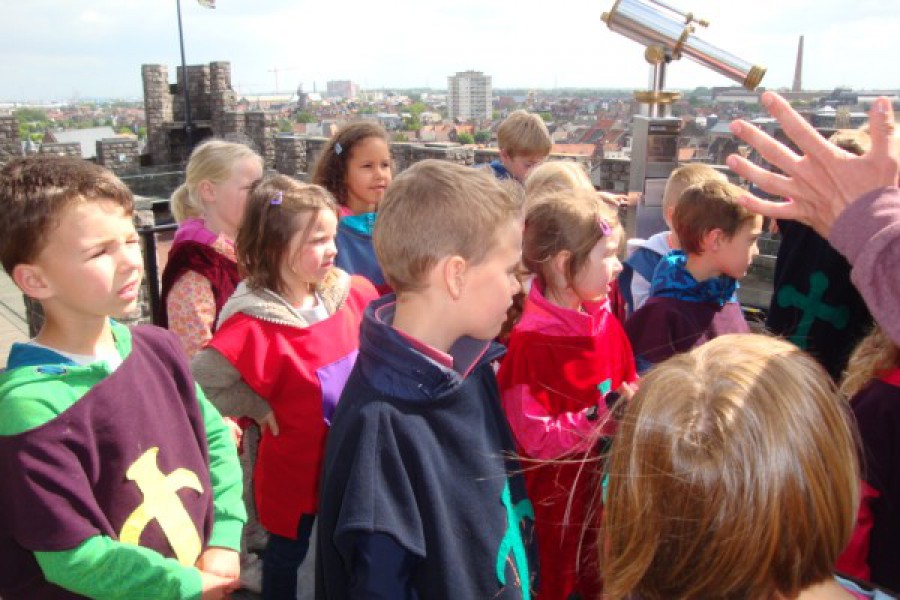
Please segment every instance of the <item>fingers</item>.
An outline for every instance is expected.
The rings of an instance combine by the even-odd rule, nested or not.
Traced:
[[[771,194],[784,197],[791,197],[799,195],[793,180],[783,175],[774,173],[750,162],[744,158],[737,155],[731,155],[726,160],[727,166],[740,176],[756,185]]]
[[[789,174],[793,174],[793,167],[801,158],[790,149],[753,125],[742,120],[736,120],[730,126],[732,133],[755,148],[765,160]]]
[[[817,132],[811,124],[792,108],[786,100],[774,92],[765,92],[760,99],[771,115],[778,120],[787,136],[796,144],[804,154],[824,161],[834,154],[834,147]],[[783,168],[787,172],[791,172]]]
[[[869,113],[869,133],[871,141],[871,155],[878,157],[886,155],[897,157],[897,144],[894,138],[895,125],[892,104],[887,98],[879,97],[873,104]]]
[[[738,199],[740,203],[752,212],[775,219],[794,220],[801,220],[802,216],[796,205],[792,202],[774,202],[761,199],[750,194],[747,194]]]
[[[277,437],[279,434],[279,427],[273,412],[271,412],[264,418],[265,425],[269,428],[272,435]]]

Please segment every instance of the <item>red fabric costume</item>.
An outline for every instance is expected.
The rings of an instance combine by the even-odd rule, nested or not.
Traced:
[[[510,336],[509,349],[498,374],[503,404],[521,453],[530,459],[550,459],[546,462],[523,461],[529,498],[533,503],[541,569],[539,597],[543,600],[568,598],[571,593],[578,591],[583,599],[599,597],[600,586],[596,566],[596,530],[600,515],[600,499],[596,495],[602,470],[597,461],[578,461],[596,440],[597,429],[603,425],[609,414],[603,398],[605,394],[637,379],[631,347],[619,321],[609,312],[608,303],[585,305],[585,313],[556,307],[544,298],[536,281],[530,290],[521,319]],[[586,410],[598,405],[598,421],[587,420]],[[602,428],[603,433],[614,431],[614,423]]]
[[[317,513],[319,477],[326,436],[331,417],[358,353],[360,324],[365,307],[376,295],[368,282],[354,276],[348,298],[343,306],[328,318],[303,328],[271,323],[239,313],[225,320],[209,345],[222,354],[239,372],[250,388],[269,403],[280,429],[279,435],[274,437],[267,428],[260,442],[257,464],[254,473],[256,503],[261,523],[267,531],[295,540],[300,515]]]

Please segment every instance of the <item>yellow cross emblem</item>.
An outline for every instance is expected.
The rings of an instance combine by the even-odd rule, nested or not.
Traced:
[[[180,468],[167,475],[162,474],[157,464],[158,446],[149,449],[129,467],[126,473],[127,479],[135,482],[142,493],[144,500],[129,516],[123,524],[119,537],[122,542],[138,545],[142,532],[154,518],[159,524],[175,553],[177,560],[184,565],[193,565],[200,555],[202,547],[200,536],[190,516],[176,493],[179,489],[189,488],[201,494],[203,489],[197,475],[188,469]]]

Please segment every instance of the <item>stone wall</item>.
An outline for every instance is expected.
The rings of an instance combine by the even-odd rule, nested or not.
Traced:
[[[38,152],[41,154],[53,154],[74,157],[81,158],[81,144],[78,142],[67,142],[63,143],[47,143],[41,144]]]
[[[166,164],[170,162],[167,131],[165,124],[173,121],[172,95],[169,84],[167,68],[163,65],[142,65],[142,77],[144,93],[144,103],[147,134],[147,151],[153,164]]]
[[[134,139],[128,139],[111,138],[96,141],[96,150],[97,162],[118,175],[137,172],[140,166],[140,158],[138,148],[138,141]]]
[[[304,173],[308,173],[307,154],[307,142],[305,138],[299,136],[289,135],[279,135],[275,137],[275,168],[279,173],[294,177],[300,176]]]
[[[246,122],[244,132],[255,143],[257,152],[263,157],[266,168],[275,167],[275,135],[277,132],[277,114],[263,111],[252,111],[246,113]]]
[[[23,153],[19,135],[19,128],[18,119],[14,116],[0,116],[0,166],[15,158],[21,157]]]
[[[594,165],[591,175],[592,182],[598,190],[626,193],[628,189],[631,161],[628,159],[607,159],[601,160],[598,165]]]

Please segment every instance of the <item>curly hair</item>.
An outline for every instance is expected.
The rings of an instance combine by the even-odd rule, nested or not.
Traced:
[[[363,140],[375,137],[382,139],[389,145],[390,141],[387,133],[383,127],[373,121],[358,121],[341,128],[331,139],[323,150],[314,167],[311,183],[322,186],[334,196],[340,205],[347,204],[346,174],[350,155],[354,146]]]

